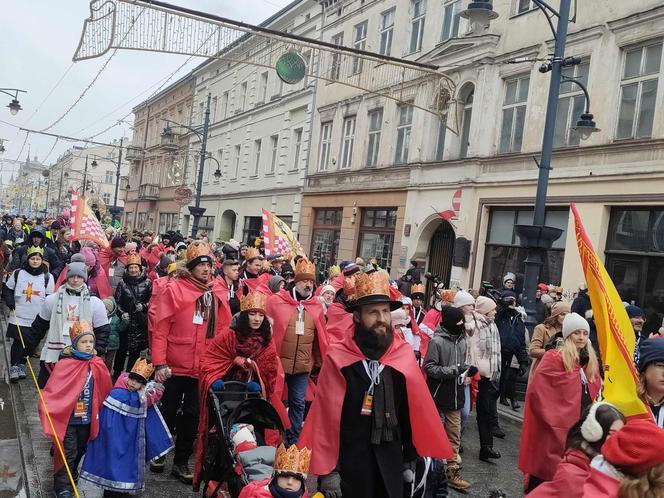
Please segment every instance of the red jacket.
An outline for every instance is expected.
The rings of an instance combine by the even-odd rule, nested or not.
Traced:
[[[148,269],[151,270],[160,262],[161,254],[165,251],[165,247],[161,242],[153,248],[149,255],[147,259]]]
[[[273,498],[273,496],[269,490],[268,486],[271,481],[271,478],[267,478],[263,480],[251,482],[241,490],[239,498]],[[305,491],[302,498],[308,498],[308,495],[305,489]]]
[[[211,337],[208,337],[208,318],[200,324],[193,323],[197,299],[203,295],[203,291],[185,277],[172,280],[157,296],[153,296],[151,305],[156,311],[154,318],[152,336],[151,334],[153,363],[157,365],[168,365],[174,375],[198,378],[200,360],[208,345],[221,330],[224,323],[230,323],[230,317],[221,303],[222,295],[218,285],[210,284],[213,297],[213,306],[216,314],[215,327]]]
[[[528,494],[528,498],[583,498],[583,487],[590,474],[590,459],[582,450],[568,450],[563,457],[562,461],[557,466],[553,479],[540,485],[532,492]]]

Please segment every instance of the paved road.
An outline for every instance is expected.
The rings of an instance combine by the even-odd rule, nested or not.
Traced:
[[[521,475],[516,466],[520,433],[520,424],[503,419],[502,425],[507,437],[503,440],[496,440],[494,447],[502,453],[502,458],[494,463],[486,463],[479,460],[479,440],[474,413],[469,420],[463,439],[464,452],[463,457],[464,462],[462,476],[474,485],[465,494],[450,490],[450,497],[455,498],[462,496],[481,498],[488,497],[492,489],[499,488],[505,491],[508,498],[521,497]],[[52,470],[52,460],[49,453],[51,443],[42,435],[37,410],[37,392],[29,378],[12,386],[16,407],[17,421],[26,469],[26,479],[33,497],[53,497]],[[166,467],[166,472],[162,474],[154,474],[146,469],[146,491],[141,495],[146,498],[187,498],[201,495],[169,475],[171,460],[169,457]],[[103,494],[96,488],[81,483],[81,495],[90,498],[100,498]],[[36,372],[38,368],[38,360],[32,360]],[[315,480],[309,479],[310,490],[315,484]]]

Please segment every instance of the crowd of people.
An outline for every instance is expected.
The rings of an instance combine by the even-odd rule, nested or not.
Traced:
[[[174,453],[170,473],[197,492],[202,486],[221,497],[236,490],[240,497],[305,497],[308,474],[317,476],[316,488],[325,498],[382,497],[446,497],[450,487],[467,492],[474,484],[462,478],[463,457],[490,463],[502,457],[493,440],[507,437],[499,424],[498,403],[518,411],[517,379],[529,377],[519,461],[527,496],[594,497],[664,497],[664,455],[659,450],[664,438],[664,338],[643,336],[644,311],[632,304],[625,304],[637,339],[633,358],[641,378],[638,395],[652,411],[652,420],[627,420],[617,408],[600,400],[603,372],[587,290],[581,286],[570,304],[559,287],[539,284],[536,325],[531,335],[526,328],[514,273],[505,274],[502,289],[456,290],[426,283],[417,262],[396,282],[374,261],[342,261],[330,267],[322,282],[316,265],[303,256],[264,254],[262,245],[186,238],[177,231],[156,235],[107,228],[108,245],[100,247],[86,240],[70,241],[66,221],[4,217],[0,233],[4,273],[3,300],[8,309],[7,338],[12,340],[9,378],[16,383],[26,378],[26,360],[39,357],[38,384],[45,396],[39,410],[45,434],[53,440],[55,495],[71,497],[75,481],[85,480],[111,494],[139,492],[145,487],[145,461],[153,473],[164,473],[167,453]],[[284,430],[274,434],[244,420],[231,425],[226,442],[235,459],[230,471],[248,478],[235,490],[224,472],[210,472],[219,440],[216,401],[239,387],[246,396],[265,399]],[[474,409],[479,435],[479,454],[463,453],[464,430]]]

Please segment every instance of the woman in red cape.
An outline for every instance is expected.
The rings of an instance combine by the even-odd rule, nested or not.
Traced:
[[[235,316],[229,327],[224,329],[210,344],[201,361],[199,379],[199,400],[201,404],[198,432],[198,440],[193,484],[196,491],[199,486],[202,461],[207,442],[208,426],[208,391],[216,380],[235,380],[246,382],[253,380],[260,384],[264,397],[271,402],[279,414],[284,425],[288,425],[288,417],[279,395],[284,383],[284,374],[271,335],[270,325],[265,316],[267,298],[264,294],[250,293],[241,299],[241,312]]]
[[[568,431],[580,418],[583,411],[597,396],[601,387],[598,361],[591,344],[588,340],[589,328],[587,321],[574,312],[567,316],[563,325],[563,343],[560,350],[552,349],[546,352],[528,384],[518,465],[524,474],[524,483],[526,491],[532,491],[539,483],[553,479],[557,466],[562,459],[565,450]]]
[[[324,360],[318,380],[317,396],[311,407],[297,446],[310,448],[312,452],[310,471],[315,475],[327,475],[335,469],[339,455],[339,445],[341,414],[346,388],[346,382],[341,370],[345,367],[366,359],[353,339],[353,331],[349,330],[342,341],[333,345]],[[395,336],[393,342],[379,361],[401,373],[405,379],[413,443],[419,455],[443,459],[453,458],[453,453],[431,396],[427,388],[424,377],[414,357],[413,352],[409,344]]]

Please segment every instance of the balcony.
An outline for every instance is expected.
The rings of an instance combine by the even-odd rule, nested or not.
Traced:
[[[159,192],[160,188],[159,185],[153,184],[146,184],[139,186],[138,195],[138,200],[159,200]]]
[[[130,145],[126,149],[126,160],[131,162],[140,160],[142,155],[142,151],[140,147]]]

